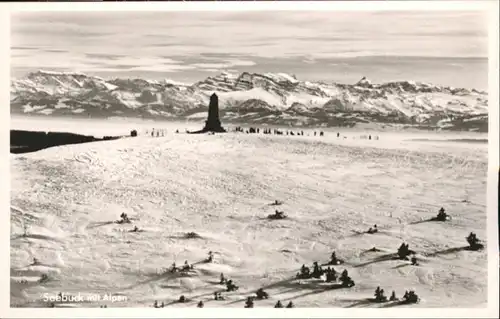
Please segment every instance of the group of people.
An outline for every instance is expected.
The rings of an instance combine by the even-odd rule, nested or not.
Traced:
[[[369,136],[363,135],[359,138],[364,139],[372,140],[372,135],[367,135]],[[374,141],[375,140],[379,140],[379,136],[373,136]],[[339,135],[336,136],[339,137]]]
[[[165,136],[166,132],[166,130],[162,129],[157,129],[153,128],[150,133],[148,132],[150,131],[146,131],[146,134],[149,134],[152,136],[150,137],[161,137]]]
[[[268,135],[268,134],[279,135],[304,136],[304,132],[303,130],[295,132],[291,130],[285,130],[265,128],[262,131],[262,133]],[[239,126],[234,128],[234,132],[239,132],[249,134],[258,134],[261,132],[260,128],[257,128],[251,127],[247,129],[246,130]],[[318,132],[314,131],[313,134],[315,136],[319,135],[320,136],[324,136],[324,132],[322,131]],[[308,136],[311,134],[307,134]]]

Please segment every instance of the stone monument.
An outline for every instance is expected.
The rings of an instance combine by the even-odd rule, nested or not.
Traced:
[[[205,123],[205,127],[203,128],[202,132],[226,132],[226,131],[221,125],[221,123],[219,117],[218,97],[215,93],[211,95],[210,100],[208,112],[208,117]]]

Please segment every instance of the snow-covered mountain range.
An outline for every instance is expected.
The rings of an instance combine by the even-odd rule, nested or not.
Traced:
[[[183,84],[171,80],[155,81],[140,79],[105,79],[78,73],[66,73],[46,71],[29,73],[25,78],[11,80],[11,114],[104,118],[113,117],[130,117],[166,119],[201,120],[206,118],[209,96],[215,92],[219,97],[220,116],[223,122],[305,126],[353,126],[360,123],[377,123],[383,125],[400,124],[426,129],[437,129],[487,131],[488,123],[488,94],[474,89],[454,88],[407,81],[372,84],[366,77],[354,84],[344,84],[302,81],[285,73],[263,74],[250,73],[232,74],[225,72],[192,84]]]

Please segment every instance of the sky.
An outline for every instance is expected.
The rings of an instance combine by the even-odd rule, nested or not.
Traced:
[[[352,83],[365,76],[374,82],[401,80],[413,80],[460,87],[487,89],[487,65],[488,47],[487,16],[480,12],[425,11],[377,12],[300,11],[224,12],[33,12],[13,13],[11,17],[11,75],[16,78],[36,70],[75,71],[105,77],[141,77],[151,79],[170,79],[191,83],[224,71],[235,72],[281,72],[293,74],[300,80]]]

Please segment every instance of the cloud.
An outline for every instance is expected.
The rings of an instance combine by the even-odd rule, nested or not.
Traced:
[[[192,57],[202,54],[230,54],[274,58],[296,56],[334,56],[340,51],[351,48],[353,56],[358,52],[372,52],[383,55],[458,56],[487,56],[487,36],[485,18],[480,12],[381,12],[311,12],[146,12],[103,12],[16,14],[12,21],[12,40],[14,45],[45,47],[84,53],[120,54],[125,52],[131,56],[155,55],[188,56]]]
[[[88,67],[87,70],[93,72],[102,72],[111,73],[119,71],[127,71],[131,72],[135,71],[154,72],[159,72],[172,73],[195,69],[194,67],[187,65],[181,65],[170,64],[166,65],[161,65],[139,66],[129,66],[125,68],[107,67]]]
[[[91,60],[103,65],[107,65],[111,66],[115,64],[119,64],[123,66],[127,65],[134,66],[136,65],[151,66],[167,64],[180,64],[183,62],[164,57],[148,56],[126,56],[116,57],[111,61],[109,59],[95,58]]]
[[[306,63],[307,64],[315,64],[317,62],[315,58],[311,57],[306,57],[302,62]]]
[[[256,65],[256,63],[252,61],[238,60],[226,60],[226,61],[218,63],[197,63],[191,64],[191,66],[202,69],[206,69],[229,68],[237,66],[252,66]]]
[[[26,51],[21,55],[13,53],[11,57],[11,63],[13,67],[19,66],[24,68],[39,69],[48,69],[52,68],[73,70],[77,70],[83,72],[110,72],[127,70],[132,71],[170,72],[172,72],[195,69],[195,66],[184,65],[182,61],[178,61],[171,58],[150,56],[136,57],[115,55],[87,54],[73,54],[69,52],[59,52],[56,59],[50,50],[37,50],[35,59],[31,56],[26,54]]]
[[[229,66],[228,64],[220,63],[196,63],[191,65],[194,67],[204,69],[222,68],[225,68]]]
[[[221,72],[221,69],[206,68],[198,70],[201,72],[216,73]]]
[[[341,67],[347,67],[350,65],[347,63],[329,63],[329,65],[336,67],[340,66]]]
[[[102,54],[86,53],[85,56],[91,59],[104,59],[113,60],[117,60],[124,57],[125,55],[107,54]]]

